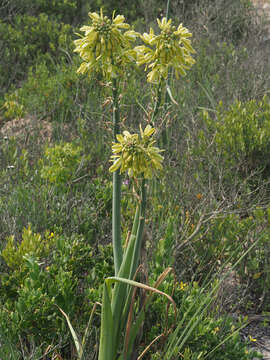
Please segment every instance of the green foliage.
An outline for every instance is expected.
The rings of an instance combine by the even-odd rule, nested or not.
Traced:
[[[220,215],[211,221],[211,225],[202,226],[199,233],[188,246],[182,250],[176,262],[177,271],[188,273],[190,270],[189,278],[193,275],[202,283],[208,278],[209,274],[218,272],[224,264],[235,264],[244,252],[257,241],[258,242],[253,251],[247,254],[243,260],[236,266],[235,271],[242,285],[248,284],[250,295],[255,295],[257,299],[261,299],[257,306],[263,307],[268,310],[268,295],[265,294],[265,285],[269,283],[269,251],[266,245],[270,238],[269,223],[269,209],[258,208],[249,215],[243,218],[237,214]],[[190,260],[190,247],[193,247],[193,256]]]
[[[270,147],[270,101],[266,95],[261,101],[251,100],[245,103],[237,101],[226,110],[221,102],[217,108],[216,117],[212,118],[206,110],[203,114],[204,121],[210,132],[215,133],[215,142],[218,150],[225,159],[229,165],[234,164],[240,164],[244,175],[248,174],[253,171],[262,171],[266,178],[269,174],[270,164],[268,155]]]
[[[0,204],[0,211],[2,215],[2,219],[0,226],[1,240],[5,241],[5,235],[7,236],[11,233],[15,234],[15,238],[20,237],[21,228],[31,222],[35,231],[44,231],[49,228],[53,230],[56,226],[62,228],[64,233],[69,234],[71,231],[86,236],[86,238],[94,243],[108,242],[108,232],[110,227],[111,215],[111,190],[112,186],[110,181],[106,179],[102,180],[99,176],[91,179],[87,169],[78,181],[68,187],[63,183],[49,183],[40,177],[40,172],[35,168],[29,173],[27,177],[17,184],[15,174],[14,175],[15,179],[10,176],[13,169],[9,169],[6,175],[9,179],[9,183],[4,182],[5,193],[1,199]],[[58,175],[58,168],[56,165],[56,172]],[[32,182],[27,180],[32,178]],[[80,164],[79,160],[76,166]]]
[[[61,338],[66,337],[66,329],[64,320],[57,307],[58,306],[68,314],[72,314],[72,319],[78,316],[86,322],[93,304],[99,298],[99,294],[90,290],[99,288],[103,282],[104,276],[112,273],[112,251],[110,246],[100,247],[98,251],[94,251],[84,238],[77,235],[69,237],[47,232],[43,238],[40,234],[33,233],[31,227],[23,230],[22,240],[17,248],[8,240],[5,249],[1,252],[8,268],[0,275],[2,308],[0,312],[1,325],[6,325],[6,331],[2,330],[6,337],[12,333],[15,339],[30,340],[33,335],[37,346],[41,345],[45,351],[46,345],[59,342]]]
[[[6,96],[6,100],[3,106],[5,109],[4,115],[7,119],[11,119],[16,118],[14,119],[21,118],[22,118],[25,113],[23,105],[19,104],[16,100],[17,96],[17,92],[15,92],[10,96]]]
[[[36,234],[32,232],[30,225],[29,224],[28,228],[24,228],[22,235],[22,239],[16,248],[14,236],[10,236],[7,240],[7,244],[1,254],[4,259],[6,263],[10,268],[15,270],[20,268],[24,262],[24,256],[29,255],[34,255],[38,257],[41,255],[46,254],[48,255],[51,244],[51,236],[47,233],[45,239],[42,239],[40,234]]]
[[[49,183],[59,186],[67,185],[71,181],[80,176],[80,171],[83,166],[83,162],[85,161],[82,156],[82,147],[78,145],[71,143],[67,143],[61,144],[61,143],[52,147],[47,147],[45,150],[45,157],[44,162],[41,167],[41,178],[48,180]]]
[[[64,68],[62,65],[61,71],[57,71],[58,67],[52,71],[50,71],[47,65],[41,62],[35,69],[31,68],[30,67],[27,80],[24,84],[23,87],[16,92],[16,98],[27,112],[37,117],[47,117],[62,120],[69,120],[74,110],[74,99],[76,88],[77,79],[75,79],[74,74],[68,67]],[[6,97],[8,101],[12,101],[15,93],[12,93]],[[60,117],[60,113],[64,115],[64,119]]]
[[[199,308],[210,290],[202,290],[196,282],[186,284],[179,282],[174,291],[174,298],[179,309],[178,322],[182,322],[179,330],[179,334],[187,329],[191,329],[194,325],[187,338],[183,341],[182,345],[174,348],[174,354],[172,359],[178,359],[180,354],[184,355],[184,359],[191,359],[196,360],[202,358],[207,358],[211,360],[220,359],[247,359],[253,359],[256,353],[253,351],[247,351],[247,344],[241,342],[240,337],[239,328],[245,323],[240,321],[237,323],[231,317],[214,314],[213,308],[211,313],[207,312],[201,317],[201,312],[197,313],[198,308]],[[161,334],[163,330],[158,320],[160,321],[160,314],[164,313],[164,301],[161,307],[160,299],[156,297],[151,308],[151,312],[146,318],[149,322],[150,327],[148,330],[151,334],[152,338]],[[167,357],[169,353],[164,353],[157,343],[152,348],[151,359],[162,359]],[[172,290],[172,280],[170,284],[164,285],[168,292]],[[146,344],[150,341],[147,335]],[[170,344],[170,336],[166,342]],[[151,326],[154,322],[158,326]],[[164,291],[163,285],[162,290]]]
[[[16,16],[13,24],[6,23],[0,20],[0,36],[5,45],[1,51],[0,70],[1,75],[0,82],[2,90],[6,91],[13,84],[25,78],[28,67],[44,61],[50,66],[54,65],[53,57],[59,62],[62,60],[67,60],[67,53],[70,53],[72,49],[71,40],[72,29],[70,25],[62,24],[48,18],[47,14],[39,14],[37,17],[25,15],[21,16]]]
[[[112,84],[102,82],[100,77],[92,79],[77,76],[78,58],[72,55],[75,25],[85,22],[88,10],[98,12],[101,6],[107,16],[116,10],[124,14],[128,21],[134,21],[135,30],[147,31],[144,25],[165,14],[165,3],[161,1],[136,2],[95,0],[88,3],[72,0],[9,0],[0,5],[0,126],[15,118],[30,117],[41,128],[45,119],[52,126],[53,134],[44,150],[39,137],[25,131],[25,136],[5,138],[6,133],[0,133],[0,247],[2,251],[0,259],[0,358],[16,360],[21,358],[42,359],[48,344],[66,347],[58,351],[65,360],[73,356],[66,324],[56,305],[64,309],[79,332],[85,329],[94,301],[101,301],[103,279],[114,273],[110,236],[112,183],[107,174],[109,145],[112,139],[110,118],[113,108],[111,96]],[[171,15],[184,23],[187,18],[195,38],[196,62],[189,77],[178,83],[171,81],[172,94],[179,106],[161,109],[160,121],[169,133],[169,152],[166,156],[165,177],[149,194],[151,209],[147,210],[143,252],[149,256],[144,265],[149,268],[151,286],[165,267],[174,263],[180,280],[172,295],[180,311],[178,323],[186,316],[179,334],[184,333],[188,321],[208,293],[189,283],[196,277],[200,286],[230,259],[231,264],[259,238],[258,244],[235,269],[242,286],[247,284],[258,309],[269,310],[269,187],[266,183],[269,177],[269,100],[259,98],[269,89],[268,58],[261,49],[260,26],[253,27],[257,22],[248,1],[237,0],[225,1],[171,0]],[[154,110],[149,104],[151,97],[155,100],[156,88],[148,89],[140,71],[132,69],[122,83],[118,101],[121,111],[120,131],[148,123]],[[175,358],[196,359],[206,355],[227,336],[232,334],[233,323],[210,310],[201,320],[198,313],[193,320],[194,328],[184,348],[175,349]],[[175,322],[170,308],[166,319],[166,300],[154,294],[145,322],[143,336],[138,345],[141,351],[157,336],[163,332],[167,321],[170,326]],[[237,333],[207,358],[212,359],[249,359]],[[134,200],[137,196],[137,183],[128,183],[122,187],[123,224],[122,233],[127,234],[131,224],[129,219],[134,213]],[[96,333],[90,334],[88,355],[94,359],[100,321],[100,307],[93,319]],[[164,359],[162,339],[152,346],[151,359]],[[162,283],[159,289],[171,294],[175,285],[172,276]],[[250,175],[261,172],[263,176],[250,181]],[[209,112],[199,116],[200,108],[205,108]],[[200,202],[195,194],[203,194]],[[198,232],[191,236],[200,223]],[[191,305],[191,315],[186,314]],[[238,46],[245,40],[245,47]],[[217,105],[220,99],[224,105]]]
[[[4,19],[8,18],[9,19],[14,17],[19,14],[20,15],[26,15],[37,16],[41,13],[44,13],[57,20],[66,22],[70,23],[74,22],[77,16],[80,15],[82,5],[81,1],[71,0],[53,0],[49,2],[45,0],[37,0],[34,2],[30,0],[26,0],[22,2],[19,0],[13,0],[7,2],[1,9],[1,15]]]
[[[253,351],[247,352],[247,345],[240,341],[240,334],[238,329],[244,324],[239,321],[237,324],[233,319],[228,316],[214,316],[214,310],[211,315],[206,312],[194,328],[185,344],[186,359],[197,359],[206,357],[210,360],[221,359],[253,359],[256,353]],[[189,284],[189,287],[185,289],[185,295],[182,300],[180,308],[180,319],[184,318],[183,325],[184,330],[191,319],[191,323],[190,326],[195,323],[201,315],[200,313],[196,315],[196,312],[204,298],[207,294],[199,287],[197,283]]]
[[[140,5],[137,3],[132,3],[127,0],[122,0],[115,2],[117,1],[111,0],[107,1],[101,0],[95,0],[91,5],[91,11],[96,11],[96,9],[103,8],[107,15],[108,14],[112,14],[114,10],[117,14],[121,14],[123,13],[123,9],[125,9],[125,18],[126,16],[128,22],[134,21],[143,16],[142,10]]]

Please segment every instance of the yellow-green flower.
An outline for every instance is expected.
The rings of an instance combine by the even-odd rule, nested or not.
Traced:
[[[177,77],[186,75],[186,72],[195,62],[191,55],[196,51],[191,47],[191,42],[189,39],[192,35],[187,29],[180,24],[177,29],[172,25],[172,21],[165,18],[161,20],[157,19],[158,24],[161,31],[159,35],[155,35],[154,30],[150,27],[150,33],[144,33],[141,37],[144,42],[147,46],[143,45],[135,48],[138,54],[138,59],[137,61],[138,65],[146,64],[146,71],[149,67],[151,70],[147,76],[148,82],[157,83],[162,79],[166,79],[168,75],[168,70],[172,68],[174,69]]]
[[[185,291],[187,286],[189,285],[187,283],[183,283],[182,280],[179,284],[180,289],[181,291]]]
[[[127,131],[124,131],[123,134],[118,134],[116,137],[118,142],[112,144],[112,150],[113,154],[110,159],[115,163],[109,169],[112,173],[120,168],[120,173],[127,172],[130,177],[137,177],[142,174],[146,178],[152,178],[154,171],[162,169],[163,156],[159,155],[162,150],[154,146],[155,141],[152,137],[156,130],[148,124],[143,131],[140,125],[140,134],[131,134]]]
[[[96,71],[97,72],[101,71],[106,78],[116,77],[118,73],[122,70],[123,65],[136,60],[136,52],[131,47],[131,43],[135,40],[138,35],[135,31],[129,30],[129,24],[125,23],[125,18],[121,15],[113,16],[111,20],[106,16],[103,15],[102,8],[99,14],[93,12],[88,14],[91,20],[90,26],[83,26],[80,30],[86,35],[74,41],[76,47],[74,51],[79,53],[84,61],[76,72],[83,73]],[[128,30],[124,32],[123,30]]]

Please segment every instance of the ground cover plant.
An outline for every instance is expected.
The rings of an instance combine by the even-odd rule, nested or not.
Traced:
[[[262,49],[263,30],[250,1],[182,1],[161,2],[147,6],[142,2],[136,7],[120,1],[117,8],[113,2],[86,4],[82,1],[35,2],[20,2],[13,0],[0,5],[0,30],[7,46],[1,51],[0,136],[0,252],[0,359],[130,359],[134,358],[157,359],[252,359],[254,355],[239,336],[239,328],[246,325],[245,314],[269,310],[269,249],[269,165],[267,161],[269,116],[267,48]],[[220,297],[228,269],[238,278],[235,300],[223,302],[229,296]],[[227,314],[235,311],[241,315],[236,322]],[[90,10],[90,23],[85,25]]]

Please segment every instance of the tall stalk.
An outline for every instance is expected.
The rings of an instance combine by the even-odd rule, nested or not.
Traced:
[[[145,222],[146,201],[146,197],[147,193],[146,188],[146,180],[143,178],[141,186],[141,194],[140,205],[139,222],[136,237],[136,241],[134,250],[133,254],[132,265],[130,274],[129,278],[132,279],[135,273],[137,268],[139,265],[140,258],[142,245],[142,241]]]
[[[113,173],[113,188],[112,211],[112,238],[114,259],[115,275],[117,275],[121,265],[123,256],[122,252],[121,227],[121,178],[120,171],[118,170]],[[113,129],[114,141],[117,141],[116,136],[119,132],[119,124],[120,120],[119,107],[118,84],[115,78],[112,80],[113,86],[112,92],[113,96]]]
[[[171,70],[169,70],[167,79],[166,80],[166,91],[164,105],[164,112],[166,115],[167,108],[168,110],[169,98],[169,94],[167,89],[168,89],[170,85],[171,75]],[[167,128],[166,128],[162,130],[161,139],[162,137],[162,143],[164,147],[166,147],[168,143],[168,135]],[[170,19],[169,18],[170,6],[170,0],[167,0],[166,16],[166,20]]]
[[[155,123],[156,117],[159,111],[161,103],[162,97],[162,81],[160,81],[157,88],[156,99],[153,112],[151,118],[150,124],[153,126],[155,126]]]

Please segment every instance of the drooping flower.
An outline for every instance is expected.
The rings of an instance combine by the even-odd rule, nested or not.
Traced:
[[[161,21],[157,18],[158,25],[161,31],[159,35],[155,35],[154,31],[151,27],[149,33],[144,33],[141,37],[146,45],[137,46],[135,49],[138,55],[138,59],[137,61],[138,65],[146,64],[146,69],[151,69],[147,76],[148,82],[157,83],[162,79],[166,79],[168,76],[168,70],[172,67],[175,71],[176,77],[185,76],[187,71],[195,62],[191,55],[195,53],[195,51],[191,45],[190,37],[193,35],[181,24],[177,28],[173,25],[171,19],[167,21],[165,17]]]
[[[155,141],[152,137],[156,130],[148,124],[143,131],[140,125],[140,134],[130,134],[128,131],[124,131],[123,134],[116,135],[118,142],[112,144],[112,150],[113,154],[110,159],[113,163],[109,170],[113,172],[120,169],[120,173],[128,172],[128,176],[137,178],[140,174],[146,178],[152,178],[154,171],[163,169],[162,165],[163,157],[159,154],[163,151],[154,146]]]
[[[80,38],[74,41],[76,47],[74,51],[79,53],[79,54],[84,61],[80,66],[77,72],[82,74],[95,71],[98,72],[102,71],[103,75],[107,78],[111,78],[116,77],[118,73],[122,71],[123,65],[136,60],[136,52],[132,49],[131,44],[136,38],[139,35],[134,31],[129,29],[129,24],[125,23],[125,19],[123,15],[112,16],[112,20],[103,15],[102,8],[99,14],[93,12],[88,14],[91,20],[90,26],[83,26],[80,30],[86,34]]]

